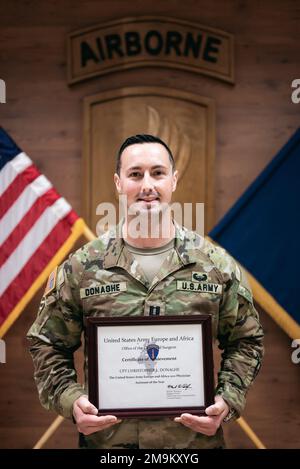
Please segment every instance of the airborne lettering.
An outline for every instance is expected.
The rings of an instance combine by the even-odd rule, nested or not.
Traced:
[[[108,34],[101,37],[97,37],[93,43],[86,40],[82,41],[80,46],[81,50],[81,66],[84,67],[91,61],[98,63],[116,58],[131,57],[141,55],[157,56],[162,55],[166,56],[171,55],[178,57],[192,57],[196,59],[201,59],[206,62],[217,63],[219,59],[219,49],[222,42],[220,38],[200,33],[187,32],[184,34],[178,31],[167,31],[163,33],[157,30],[150,30],[143,36],[139,31],[129,31],[124,33],[124,35],[116,34]]]
[[[194,22],[160,16],[142,16],[133,18],[124,18],[104,23],[70,33],[68,41],[68,75],[70,84],[96,76],[125,69],[154,66],[189,70],[193,72],[211,76],[234,84],[234,37],[229,33]]]

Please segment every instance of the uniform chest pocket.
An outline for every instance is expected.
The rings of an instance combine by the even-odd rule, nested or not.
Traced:
[[[85,287],[80,289],[81,299],[85,317],[92,316],[110,317],[115,316],[141,315],[143,311],[143,302],[145,294],[143,294],[129,282],[125,281],[121,281],[119,282],[106,282],[104,283],[94,282]]]
[[[176,280],[176,296],[182,299],[182,301],[186,303],[187,307],[193,312],[199,309],[199,312],[211,314],[217,314],[219,309],[220,302],[222,295],[222,285],[217,283],[209,282],[197,282],[182,280]]]
[[[214,295],[218,295],[218,296],[222,294],[222,285],[216,283],[208,282],[196,282],[184,280],[176,280],[176,290],[183,291],[199,293],[204,294]]]
[[[88,298],[90,298],[101,295],[107,295],[114,294],[128,290],[127,289],[127,283],[125,282],[112,282],[114,283],[101,284],[97,284],[83,288],[80,289],[80,296],[82,300]]]
[[[84,313],[87,316],[110,316],[116,314],[117,310],[121,315],[120,308],[120,304],[124,303],[124,297],[127,293],[127,282],[123,281],[119,282],[104,282],[106,283],[92,282],[83,288],[80,289],[80,295],[82,302]]]
[[[217,318],[220,305],[220,301],[222,297],[222,285],[214,282],[195,282],[188,280],[183,280],[175,279],[164,292],[167,305],[167,314],[210,314]]]

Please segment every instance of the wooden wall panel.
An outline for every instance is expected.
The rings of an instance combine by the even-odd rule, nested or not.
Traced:
[[[1,124],[14,135],[17,140],[42,168],[78,211],[80,211],[80,162],[82,138],[82,97],[121,86],[148,85],[168,86],[198,93],[216,100],[217,112],[216,221],[224,214],[249,183],[254,179],[298,126],[299,107],[291,102],[291,82],[299,72],[300,43],[297,25],[300,14],[295,1],[238,2],[234,0],[210,2],[203,0],[196,2],[187,0],[183,7],[176,1],[157,2],[151,8],[136,1],[129,2],[119,1],[80,2],[75,0],[70,9],[67,1],[32,2],[30,9],[27,2],[15,0],[9,2],[1,1],[6,7],[1,9],[0,28],[0,49],[1,77],[7,82],[7,104],[0,107]],[[137,14],[160,14],[182,18],[226,30],[234,34],[236,43],[235,86],[183,71],[152,69],[129,70],[97,78],[69,88],[66,83],[66,33],[80,28],[124,16],[133,16]]]
[[[291,81],[299,77],[300,43],[298,30],[300,17],[299,3],[295,1],[266,0],[262,2],[229,0],[167,1],[163,2],[111,1],[50,0],[46,1],[0,0],[0,77],[7,82],[7,104],[0,104],[0,123],[29,155],[42,171],[80,214],[81,210],[81,171],[83,98],[104,91],[125,86],[164,86],[194,92],[215,100],[216,106],[216,222],[225,213],[298,127],[300,105],[291,104]],[[228,31],[235,36],[235,71],[236,85],[232,85],[185,71],[153,69],[128,70],[94,79],[71,87],[67,87],[66,52],[66,36],[69,31],[122,17],[148,14],[172,16]],[[299,412],[299,368],[290,361],[290,341],[269,318],[263,315],[267,336],[267,352],[264,366],[255,386],[249,395],[245,416],[269,447],[300,447],[295,417]],[[1,393],[0,398],[0,447],[31,447],[54,417],[40,407],[33,382],[31,360],[26,350],[24,335],[36,313],[41,291],[7,335],[7,365],[0,364]],[[72,425],[67,423],[49,443],[48,447],[73,447],[76,434]],[[227,433],[231,447],[252,447],[237,426],[228,426]]]

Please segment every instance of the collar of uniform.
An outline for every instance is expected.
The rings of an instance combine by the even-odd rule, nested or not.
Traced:
[[[149,283],[141,267],[136,260],[130,251],[126,247],[123,240],[122,235],[122,226],[124,222],[123,218],[118,225],[107,234],[109,238],[103,264],[104,269],[111,267],[117,266],[123,268],[128,272],[137,280],[142,283],[145,287],[149,287]]]
[[[123,244],[122,231],[122,226],[124,221],[122,218],[119,224],[109,230],[107,234],[103,235],[107,238],[106,252],[103,261],[103,265],[104,269],[118,265],[118,260],[120,256],[124,243]]]
[[[177,223],[175,219],[172,220],[174,224],[176,233],[175,236],[175,248],[183,264],[186,265],[197,261],[196,249],[202,246],[204,239],[195,232],[187,229],[181,226]]]
[[[168,256],[164,261],[159,271],[153,279],[149,289],[152,289],[162,280],[167,276],[176,271],[184,265],[193,263],[197,261],[195,253],[195,235],[198,236],[196,233],[192,232],[181,226],[173,219],[173,221],[175,228],[175,248]]]
[[[202,246],[204,239],[196,233],[181,226],[173,219],[173,221],[175,228],[175,248],[181,261],[184,265],[192,263],[197,261],[195,249]],[[107,234],[108,242],[106,252],[104,259],[104,268],[107,268],[117,266],[120,255],[124,246],[122,235],[122,226],[124,222],[123,218],[117,226],[111,229]]]

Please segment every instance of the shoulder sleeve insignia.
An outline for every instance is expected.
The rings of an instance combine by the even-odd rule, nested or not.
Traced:
[[[65,279],[64,278],[64,264],[63,264],[58,268],[57,273],[57,277],[56,284],[57,290],[61,290],[60,289],[64,283]]]
[[[241,281],[241,270],[237,264],[236,265],[235,274],[238,281]]]
[[[58,267],[56,267],[51,273],[49,276],[46,286],[45,290],[44,295],[47,296],[55,289],[56,283],[57,271]]]
[[[238,291],[238,295],[239,294],[247,300],[248,302],[253,304],[253,298],[251,292],[246,288],[243,285],[239,285]]]

